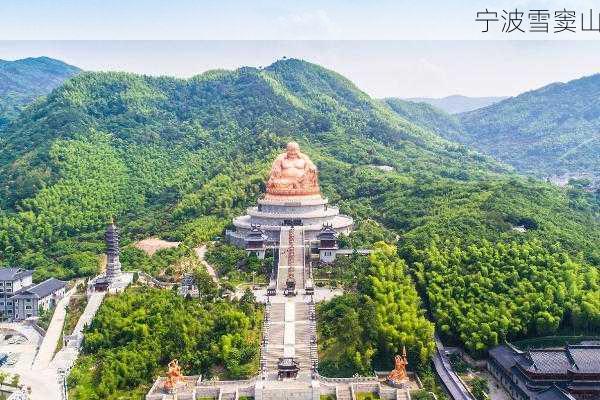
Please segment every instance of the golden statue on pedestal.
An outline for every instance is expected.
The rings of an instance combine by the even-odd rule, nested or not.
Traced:
[[[308,195],[318,195],[320,191],[318,183],[317,169],[308,156],[300,152],[300,148],[297,142],[291,142],[287,144],[286,152],[277,157],[272,166],[270,176],[267,182],[267,196],[285,196]]]
[[[178,383],[183,381],[184,379],[177,359],[173,359],[168,365],[168,369],[167,376],[166,380],[164,384],[164,389],[169,392],[173,391]]]
[[[405,346],[403,346],[402,356],[396,354],[395,361],[395,368],[389,374],[387,378],[389,381],[396,384],[408,380],[408,374],[407,376],[406,366],[408,365],[408,361]]]

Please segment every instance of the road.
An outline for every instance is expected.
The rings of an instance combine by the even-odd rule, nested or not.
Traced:
[[[444,385],[454,400],[474,400],[474,399],[464,386],[452,368],[449,360],[445,352],[443,344],[437,335],[435,336],[436,348],[433,359],[434,365],[438,374]]]

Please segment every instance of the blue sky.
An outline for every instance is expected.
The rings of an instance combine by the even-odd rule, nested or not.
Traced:
[[[14,59],[44,55],[60,59],[87,70],[114,70],[148,74],[187,77],[212,69],[232,69],[244,66],[265,66],[282,57],[295,57],[314,62],[343,74],[372,96],[381,97],[393,96],[397,97],[444,96],[454,94],[476,96],[513,95],[557,81],[565,81],[600,72],[600,43],[588,41],[323,41],[0,41],[0,59]]]
[[[600,5],[594,0],[463,0],[444,1],[418,0],[239,0],[10,0],[1,0],[0,5],[0,39],[215,39],[219,40],[238,39],[262,40],[283,39],[319,39],[336,40],[359,39],[391,39],[396,40],[419,39],[487,39],[493,35],[480,35],[480,24],[474,21],[477,12],[486,8],[497,10],[518,8],[524,9],[543,7],[554,10],[566,7],[581,11],[594,7],[600,11]],[[579,36],[587,38],[600,35],[588,34]],[[499,32],[495,37],[507,38]]]
[[[499,31],[492,34],[482,34],[480,25],[474,21],[476,12],[487,8],[499,11],[516,7],[523,10],[539,7],[555,10],[567,7],[581,12],[593,7],[600,13],[600,3],[593,0],[496,0],[492,1],[326,0],[291,1],[287,0],[233,0],[217,1],[195,0],[0,0],[0,59],[14,59],[42,55],[58,58],[87,70],[117,70],[148,74],[187,77],[215,68],[233,69],[242,66],[265,66],[284,56],[306,59],[342,73],[371,95],[378,97],[444,96],[458,93],[472,96],[513,95],[557,81],[564,81],[600,72],[600,32],[559,36],[550,34],[509,36]],[[583,39],[589,40],[551,40],[558,38]]]

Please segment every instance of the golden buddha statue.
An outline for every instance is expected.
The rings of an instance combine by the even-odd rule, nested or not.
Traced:
[[[181,368],[180,367],[177,359],[171,361],[168,365],[167,379],[164,384],[164,389],[169,392],[174,391],[178,383],[184,380],[184,378],[181,372]]]
[[[320,192],[317,175],[317,169],[308,156],[300,152],[300,148],[297,142],[291,142],[287,144],[286,152],[278,156],[274,161],[269,178],[267,182],[267,195],[276,196],[314,195],[318,195]]]
[[[399,383],[408,380],[408,376],[407,374],[406,367],[408,364],[408,360],[405,347],[403,345],[403,351],[402,355],[395,355],[395,365],[394,370],[391,371],[388,376],[387,379],[393,383]]]

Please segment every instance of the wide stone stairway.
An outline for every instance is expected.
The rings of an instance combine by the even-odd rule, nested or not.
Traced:
[[[265,338],[262,350],[262,358],[263,371],[267,373],[276,373],[279,359],[283,357],[293,357],[299,365],[300,371],[309,372],[316,358],[315,324],[310,318],[311,313],[314,313],[314,305],[310,303],[311,298],[304,293],[305,254],[304,233],[301,227],[283,227],[280,234],[279,257],[276,280],[277,294],[271,297],[266,309]],[[296,296],[283,296],[287,281],[290,276],[290,269],[296,284]]]

